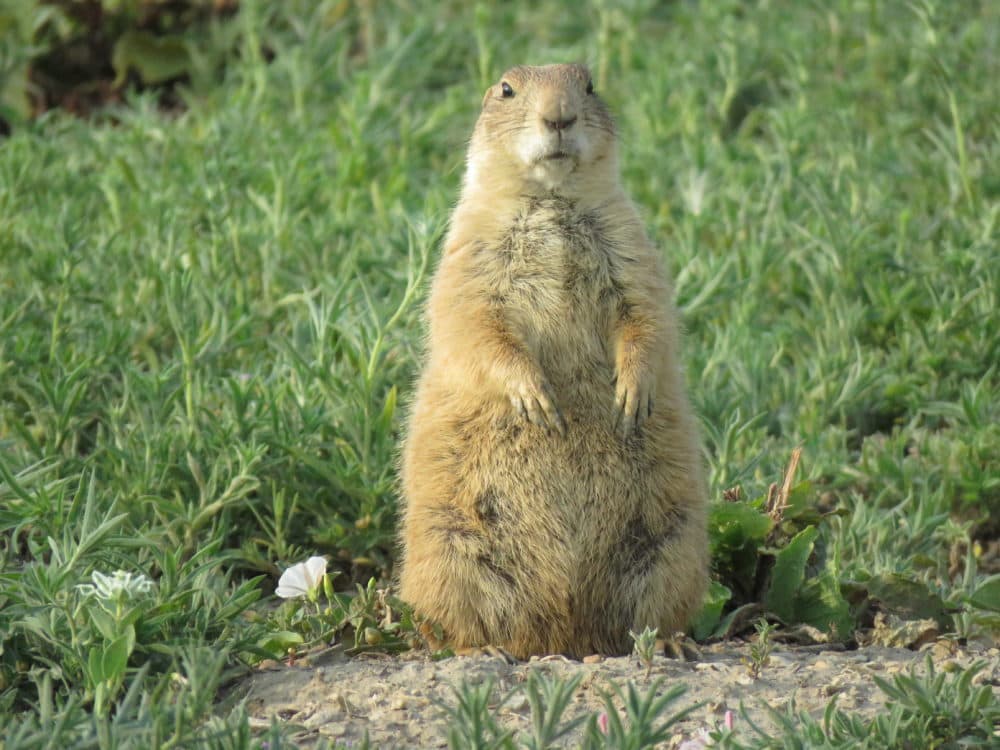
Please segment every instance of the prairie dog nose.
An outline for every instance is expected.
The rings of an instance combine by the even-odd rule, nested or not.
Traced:
[[[536,110],[546,129],[560,133],[570,128],[577,120],[578,111],[577,103],[571,93],[559,88],[555,88],[545,92],[540,96]]]
[[[551,130],[560,131],[570,128],[577,120],[577,116],[571,116],[573,117],[562,119],[554,119],[542,118],[547,128]]]

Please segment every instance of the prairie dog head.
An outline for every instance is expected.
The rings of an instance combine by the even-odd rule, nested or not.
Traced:
[[[617,183],[617,171],[614,123],[606,106],[595,93],[589,69],[577,63],[535,67],[520,66],[510,69],[485,93],[481,112],[471,139],[465,182],[466,191],[485,189],[493,194],[555,192],[570,195]]]

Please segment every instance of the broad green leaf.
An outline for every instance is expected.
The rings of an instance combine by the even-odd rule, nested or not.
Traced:
[[[813,483],[807,480],[804,480],[793,487],[790,492],[787,501],[787,505],[782,516],[786,519],[794,519],[799,518],[806,514],[810,516],[818,515],[814,504]]]
[[[112,642],[119,636],[114,619],[110,613],[103,609],[96,602],[92,602],[88,608],[88,613],[92,622],[103,637],[105,641]]]
[[[879,601],[883,608],[906,619],[934,618],[945,628],[948,624],[949,617],[956,609],[931,590],[925,583],[901,574],[883,574],[872,578],[864,584],[870,596]]]
[[[134,646],[134,634],[130,638],[127,632],[104,648],[101,665],[104,680],[115,680],[124,674],[130,653],[130,641]]]
[[[771,582],[765,598],[765,604],[768,609],[786,622],[795,620],[794,600],[804,580],[806,566],[813,550],[814,542],[818,532],[815,527],[809,526],[800,532],[782,549],[775,555],[775,562],[771,577]]]
[[[266,638],[258,643],[259,647],[278,658],[283,657],[289,648],[300,645],[305,641],[301,634],[291,631],[277,631],[268,634]]]
[[[157,84],[179,77],[187,73],[191,66],[191,57],[184,39],[178,36],[155,36],[149,32],[132,29],[123,33],[115,43],[111,61],[116,73],[114,86],[119,87],[123,85],[130,70],[135,70],[144,84]]]
[[[127,628],[131,628],[134,630],[134,624],[141,618],[144,613],[144,608],[141,606],[133,606],[130,610],[123,615],[120,620],[117,628],[123,632]]]
[[[703,607],[692,624],[692,632],[696,640],[702,640],[712,635],[719,623],[725,604],[730,600],[732,593],[729,588],[717,581],[712,581],[705,595]]]
[[[849,638],[854,628],[854,621],[851,615],[850,605],[841,593],[841,589],[836,576],[831,570],[827,569],[818,575],[805,580],[794,602],[795,617],[800,622],[808,624],[841,639]]]
[[[123,636],[126,641],[126,645],[127,655],[130,657],[135,648],[136,642],[136,631],[134,625],[128,623],[123,630]]]
[[[743,502],[724,502],[711,505],[709,513],[709,525],[713,547],[730,548],[738,548],[750,540],[764,540],[774,524],[768,515]]]
[[[968,602],[978,608],[996,612],[1000,612],[1000,573],[986,578],[976,589],[973,594],[969,597]]]
[[[753,618],[758,617],[762,614],[762,608],[760,604],[755,602],[751,602],[740,606],[723,616],[711,634],[711,637],[726,638],[732,636],[735,630],[746,626]]]
[[[88,653],[87,670],[91,684],[95,687],[106,679],[103,670],[103,648],[99,646],[93,646]]]

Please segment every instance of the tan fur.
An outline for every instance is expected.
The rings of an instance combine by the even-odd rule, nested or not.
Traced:
[[[454,648],[496,645],[521,658],[540,653],[623,654],[632,648],[627,630],[658,626],[664,636],[684,627],[700,604],[707,580],[706,493],[696,425],[683,389],[671,286],[618,177],[614,125],[604,103],[587,91],[589,72],[579,64],[514,68],[487,91],[470,146],[463,189],[430,293],[428,356],[416,390],[402,456],[402,526],[401,597],[439,625]],[[504,81],[514,96],[503,96]]]

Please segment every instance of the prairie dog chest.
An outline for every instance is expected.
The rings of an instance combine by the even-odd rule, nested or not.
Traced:
[[[548,317],[586,319],[600,316],[615,295],[614,263],[608,237],[600,217],[596,212],[579,210],[572,202],[557,197],[530,201],[515,215],[508,231],[502,238],[496,256],[498,263],[496,292],[503,297],[512,312],[522,310],[541,322]]]

